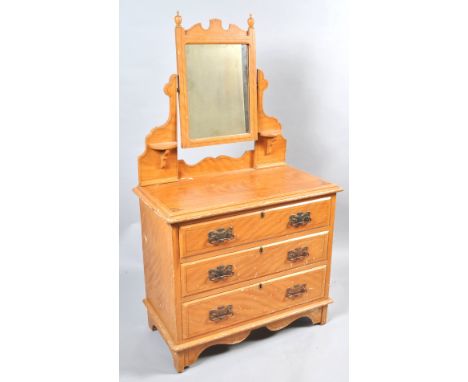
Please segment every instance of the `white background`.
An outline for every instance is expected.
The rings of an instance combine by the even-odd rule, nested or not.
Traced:
[[[1,379],[11,381],[46,379],[50,381],[118,380],[118,13],[116,2],[22,1],[0,5],[0,35],[3,56],[0,73],[0,157],[2,180],[1,192],[0,289],[2,305],[0,332]],[[464,1],[350,1],[350,220],[350,318],[350,375],[352,381],[466,380],[466,254],[466,141],[468,92],[466,7]]]

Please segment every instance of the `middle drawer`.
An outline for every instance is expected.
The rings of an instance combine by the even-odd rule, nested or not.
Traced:
[[[328,231],[324,231],[268,244],[261,245],[227,254],[184,264],[181,265],[181,280],[183,296],[191,295],[205,291],[214,289],[240,282],[302,266],[327,259]]]

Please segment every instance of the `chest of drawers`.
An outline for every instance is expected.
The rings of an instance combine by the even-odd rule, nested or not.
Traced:
[[[324,324],[327,318],[327,307],[332,301],[329,295],[335,200],[339,187],[284,164],[278,167],[240,171],[136,188],[140,201],[146,296],[144,300],[147,310],[150,329],[158,330],[168,344],[178,371],[193,363],[204,349],[215,344],[231,344],[241,342],[255,328],[265,326],[271,330],[279,330],[300,317],[307,316],[314,323]]]

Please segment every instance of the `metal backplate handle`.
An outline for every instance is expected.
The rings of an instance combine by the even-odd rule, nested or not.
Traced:
[[[233,307],[232,305],[228,305],[226,306],[220,306],[216,309],[212,310],[209,311],[209,320],[214,321],[220,321],[228,318],[232,316],[233,316]]]
[[[288,252],[287,257],[288,261],[293,262],[301,261],[302,260],[309,256],[308,247],[305,247],[301,248],[297,248]]]
[[[220,228],[214,231],[210,231],[208,234],[208,242],[211,244],[215,245],[223,243],[227,241],[233,240],[235,237],[233,233],[233,228],[231,227],[227,227],[229,228]]]
[[[306,225],[310,223],[311,219],[310,212],[297,212],[299,213],[290,216],[289,219],[289,225],[293,226],[294,227],[298,227]]]
[[[286,297],[289,298],[295,298],[301,296],[305,293],[307,292],[307,288],[306,284],[297,284],[292,287],[287,289],[286,292]]]
[[[208,277],[210,281],[218,281],[228,277],[232,277],[234,274],[233,270],[233,266],[231,265],[223,266],[225,265],[221,265],[213,269],[209,269],[208,273]]]

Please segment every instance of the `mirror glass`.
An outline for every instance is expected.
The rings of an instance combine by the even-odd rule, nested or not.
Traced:
[[[188,108],[189,132],[190,139],[196,139],[249,133],[248,67],[248,46],[244,44],[187,44],[185,48]]]

